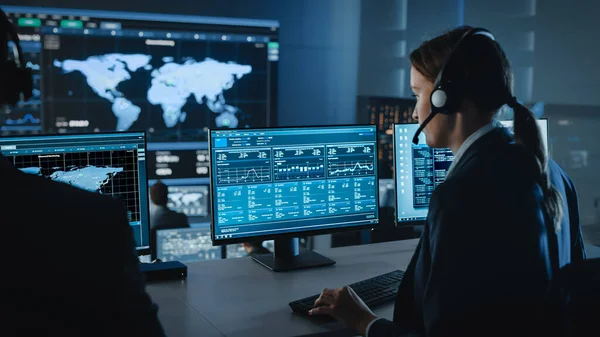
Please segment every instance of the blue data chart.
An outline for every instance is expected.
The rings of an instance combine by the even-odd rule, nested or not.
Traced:
[[[243,183],[250,183],[271,181],[271,149],[254,149],[252,150],[219,151],[216,158],[218,162],[216,171],[217,185],[227,185]]]
[[[311,147],[285,148],[273,148],[275,158],[274,165],[274,172],[275,180],[297,180],[322,178],[325,176],[324,167],[325,160],[323,155],[325,152],[325,146],[315,146]]]
[[[214,234],[215,241],[256,236],[266,236],[296,232],[321,231],[344,227],[356,227],[378,223],[377,142],[375,126],[353,126],[347,127],[280,128],[251,130],[211,131],[211,156]]]
[[[327,155],[328,157],[328,174],[330,177],[343,176],[359,176],[374,175],[374,170],[376,157],[375,146],[362,144],[362,145],[351,144],[353,145],[335,146],[328,147]]]

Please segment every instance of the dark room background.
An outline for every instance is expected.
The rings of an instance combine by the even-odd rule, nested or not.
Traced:
[[[362,0],[222,0],[218,1],[156,0],[137,1],[7,0],[5,5],[21,5],[188,14],[193,15],[272,19],[280,21],[279,102],[278,120],[280,125],[350,124],[356,121],[356,95],[410,97],[408,53],[424,39],[461,24],[484,26],[492,31],[509,56],[514,68],[516,94],[522,101],[533,102],[542,101],[546,106],[545,117],[549,117],[552,157],[569,172],[579,192],[582,225],[598,223],[596,201],[599,197],[600,178],[596,172],[600,166],[600,156],[598,152],[600,119],[600,70],[595,64],[600,57],[600,48],[596,36],[600,28],[600,1],[522,0]]]

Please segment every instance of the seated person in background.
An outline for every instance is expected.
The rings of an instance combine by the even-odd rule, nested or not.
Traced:
[[[152,212],[150,217],[151,233],[151,245],[153,252],[152,254],[155,258],[156,236],[157,230],[184,228],[190,228],[189,223],[186,215],[172,210],[167,207],[168,197],[168,186],[159,181],[150,187],[150,197],[151,201],[156,207]]]
[[[271,252],[266,248],[262,245],[263,241],[254,241],[252,242],[242,243],[242,245],[248,254],[248,256],[252,256],[264,254],[271,254]]]

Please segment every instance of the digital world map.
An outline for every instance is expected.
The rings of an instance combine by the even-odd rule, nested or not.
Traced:
[[[74,166],[65,171],[60,170],[56,170],[48,176],[44,176],[40,167],[29,167],[21,168],[21,171],[30,174],[38,175],[56,181],[69,184],[76,187],[89,191],[98,193],[102,193],[102,187],[109,183],[116,174],[123,171],[123,168],[117,167],[102,167],[90,166],[80,167]]]
[[[173,206],[179,208],[184,207],[188,207],[193,206],[200,207],[201,203],[201,199],[205,197],[203,193],[184,193],[178,192],[180,193],[169,193],[168,196],[169,202],[173,204]]]
[[[151,71],[151,83],[149,83],[146,98],[150,104],[160,106],[162,113],[162,118],[167,128],[171,128],[185,121],[187,113],[182,109],[191,95],[198,104],[205,104],[214,113],[216,126],[234,128],[238,127],[238,120],[236,116],[239,108],[227,104],[223,95],[224,91],[232,88],[239,79],[252,72],[252,66],[239,64],[232,62],[220,62],[211,58],[206,58],[200,62],[186,57],[182,63],[176,63],[172,57],[162,57],[163,65],[154,70],[150,62],[153,56],[141,54],[126,54],[112,53],[110,54],[91,56],[84,60],[67,59],[63,60],[54,60],[53,65],[61,69],[64,73],[79,72],[85,77],[87,85],[100,97],[112,103],[112,111],[117,120],[116,131],[126,131],[137,121],[142,111],[141,107],[128,100],[125,94],[117,89],[118,85],[132,78],[131,73],[139,70]]]

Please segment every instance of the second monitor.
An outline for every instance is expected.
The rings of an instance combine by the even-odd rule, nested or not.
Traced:
[[[408,224],[425,220],[427,216],[430,198],[435,188],[445,180],[447,172],[454,159],[453,153],[447,148],[431,148],[427,146],[424,132],[420,134],[419,143],[414,146],[412,139],[420,124],[394,124],[394,151],[396,203],[396,221],[398,225]],[[548,121],[544,119],[537,119],[538,123],[546,149],[548,149]],[[513,121],[500,121],[503,125],[512,131]]]
[[[146,145],[144,132],[124,132],[122,133],[70,134],[52,135],[18,136],[0,138],[0,152],[14,167],[26,173],[73,186],[93,193],[111,196],[122,204],[127,213],[127,218],[132,231],[138,254],[143,255],[150,253],[150,239],[149,228],[146,167]],[[74,203],[71,207],[78,206]]]
[[[332,126],[328,127],[307,127],[240,130],[211,130],[210,135],[212,211],[213,217],[212,237],[215,245],[275,239],[275,256],[257,256],[256,261],[275,271],[330,265],[335,262],[313,252],[299,252],[297,239],[291,239],[303,235],[315,235],[347,230],[369,229],[378,224],[377,135],[376,126]]]

